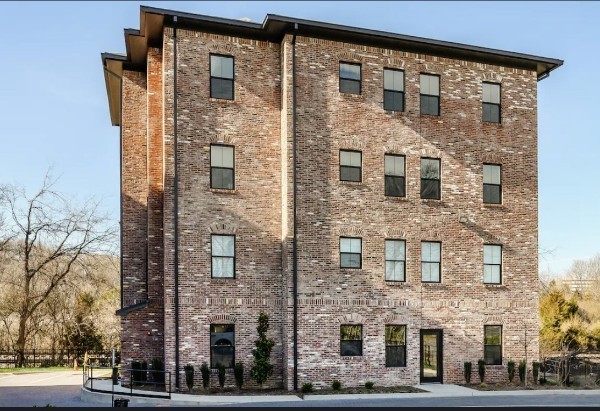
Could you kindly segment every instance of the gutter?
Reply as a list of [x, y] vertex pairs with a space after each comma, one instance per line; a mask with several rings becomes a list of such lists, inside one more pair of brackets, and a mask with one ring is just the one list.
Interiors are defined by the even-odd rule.
[[297, 124], [297, 115], [296, 111], [297, 105], [296, 80], [296, 38], [298, 27], [297, 22], [294, 26], [294, 32], [292, 42], [292, 71], [293, 103], [293, 360], [294, 376], [293, 381], [294, 391], [298, 391], [298, 349], [297, 345], [298, 341], [298, 303], [297, 244], [297, 154], [297, 140], [296, 136]]
[[178, 229], [178, 149], [177, 126], [177, 16], [173, 17], [174, 28], [174, 45], [173, 49], [174, 71], [174, 95], [173, 99], [174, 117], [174, 207], [174, 279], [175, 331], [175, 353], [176, 391], [179, 391], [180, 384], [179, 365], [179, 285], [179, 273], [178, 264], [179, 262], [178, 247], [179, 234]]

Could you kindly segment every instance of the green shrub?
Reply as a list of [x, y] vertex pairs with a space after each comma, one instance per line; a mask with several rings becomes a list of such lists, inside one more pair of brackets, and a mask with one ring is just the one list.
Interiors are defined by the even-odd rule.
[[341, 389], [342, 385], [341, 381], [335, 380], [332, 382], [332, 389], [336, 391], [339, 391]]
[[234, 369], [234, 374], [236, 385], [239, 389], [241, 389], [243, 384], [243, 380], [244, 376], [243, 377], [244, 371], [244, 367], [242, 363], [239, 362], [235, 364]]
[[132, 383], [142, 382], [140, 381], [142, 380], [141, 373], [142, 365], [140, 361], [135, 360], [131, 362], [131, 373]]
[[217, 369], [218, 367], [218, 378], [219, 384], [221, 388], [224, 388], [226, 375], [226, 369], [224, 365], [225, 364], [219, 363]]
[[520, 381], [522, 383], [526, 382], [525, 381], [526, 375], [526, 367], [527, 365], [525, 360], [522, 360], [519, 362], [518, 369]]
[[147, 361], [143, 360], [141, 363], [141, 375], [140, 373], [141, 378], [140, 381], [145, 382], [147, 381], [147, 375], [148, 365]]
[[313, 392], [313, 384], [309, 382], [302, 384], [301, 392], [304, 393], [309, 393]]
[[255, 360], [254, 361], [250, 371], [251, 378], [258, 384], [262, 386], [273, 373], [273, 366], [270, 362], [270, 358], [272, 349], [275, 344], [274, 340], [267, 337], [267, 332], [269, 328], [269, 316], [266, 314], [261, 312], [259, 315], [257, 328], [258, 338], [255, 342], [256, 349], [251, 350]]
[[485, 372], [485, 367], [486, 365], [485, 360], [481, 359], [479, 360], [478, 361], [478, 372], [481, 384], [482, 383], [484, 382]]
[[369, 389], [369, 390], [374, 388], [374, 382], [369, 381], [365, 383], [365, 388]]
[[165, 380], [164, 367], [164, 363], [162, 359], [160, 358], [153, 358], [151, 362], [152, 372], [152, 377], [153, 381], [160, 384], [164, 384]]
[[515, 373], [515, 362], [511, 360], [507, 362], [507, 366], [508, 376], [509, 382], [512, 383], [514, 379]]
[[540, 367], [541, 364], [539, 362], [535, 361], [532, 364], [532, 371], [534, 383], [537, 384], [538, 380], [539, 373]]
[[208, 388], [210, 383], [210, 370], [206, 362], [203, 362], [201, 366], [201, 373], [203, 385], [203, 388]]
[[464, 377], [467, 384], [470, 384], [471, 379], [472, 367], [472, 363], [470, 362], [464, 362]]
[[186, 383], [187, 386], [189, 391], [191, 391], [193, 387], [194, 381], [194, 368], [191, 364], [187, 364], [184, 368]]

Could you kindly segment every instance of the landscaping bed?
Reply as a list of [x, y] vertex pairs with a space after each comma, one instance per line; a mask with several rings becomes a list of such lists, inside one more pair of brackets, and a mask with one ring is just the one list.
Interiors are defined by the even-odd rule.
[[546, 384], [542, 385], [538, 384], [529, 384], [526, 386], [522, 384], [514, 383], [485, 383], [483, 384], [459, 384], [461, 386], [482, 391], [511, 391], [534, 390], [552, 390], [556, 389], [573, 390], [600, 389], [600, 386], [592, 385], [578, 386], [580, 385], [561, 386], [550, 384]]
[[426, 392], [428, 391], [417, 388], [409, 386], [383, 387], [374, 386], [373, 388], [369, 389], [363, 386], [353, 387], [342, 388], [339, 390], [334, 390], [330, 388], [327, 389], [315, 390], [309, 394], [316, 395], [325, 395], [348, 394], [378, 394], [401, 393], [417, 393]]
[[371, 394], [394, 393], [412, 393], [427, 392], [427, 391], [409, 386], [385, 387], [379, 387], [375, 386], [370, 389], [363, 387], [349, 387], [338, 390], [334, 390], [330, 388], [324, 389], [316, 389], [309, 393], [298, 393], [279, 388], [257, 389], [245, 389], [240, 390], [234, 387], [218, 388], [212, 387], [207, 389], [199, 388], [193, 388], [192, 391], [183, 391], [182, 394], [201, 395], [243, 396], [270, 395], [298, 395], [301, 399], [305, 394], [316, 395], [354, 394]]

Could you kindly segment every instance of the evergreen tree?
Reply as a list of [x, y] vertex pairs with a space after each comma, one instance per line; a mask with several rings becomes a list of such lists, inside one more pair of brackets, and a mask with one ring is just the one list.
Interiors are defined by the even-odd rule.
[[254, 361], [250, 371], [251, 378], [258, 384], [262, 386], [273, 373], [273, 366], [270, 362], [270, 357], [272, 349], [275, 343], [272, 339], [267, 338], [267, 333], [269, 326], [269, 316], [264, 313], [260, 313], [257, 326], [258, 338], [255, 342], [256, 349], [252, 351], [254, 357]]

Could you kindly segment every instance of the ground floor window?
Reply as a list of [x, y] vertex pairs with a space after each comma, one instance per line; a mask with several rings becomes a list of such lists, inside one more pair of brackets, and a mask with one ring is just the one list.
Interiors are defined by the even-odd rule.
[[340, 352], [342, 356], [362, 356], [362, 325], [341, 325], [340, 330]]
[[227, 368], [233, 368], [235, 359], [235, 331], [234, 324], [215, 324], [210, 326], [210, 358], [211, 368], [217, 368], [219, 364], [223, 364]]
[[502, 326], [498, 325], [490, 325], [488, 326], [484, 326], [484, 358], [487, 365], [502, 365]]
[[386, 325], [385, 330], [386, 364], [386, 367], [406, 367], [406, 326], [402, 325]]

